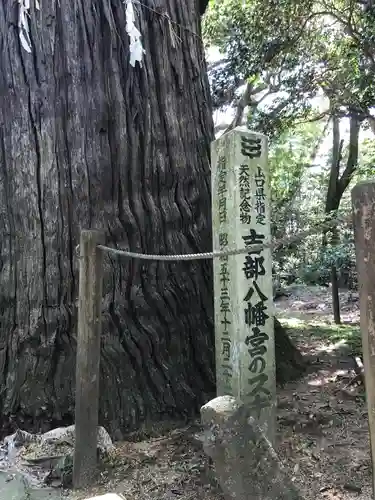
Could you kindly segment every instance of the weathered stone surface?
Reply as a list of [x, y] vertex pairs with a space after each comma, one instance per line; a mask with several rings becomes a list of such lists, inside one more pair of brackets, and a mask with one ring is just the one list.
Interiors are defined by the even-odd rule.
[[249, 248], [248, 254], [214, 259], [215, 318], [217, 391], [218, 396], [229, 394], [242, 400], [251, 410], [252, 415], [262, 427], [270, 440], [274, 440], [276, 419], [275, 415], [276, 387], [273, 306], [272, 263], [270, 249], [253, 249], [251, 245], [269, 243], [271, 238], [270, 225], [270, 199], [269, 176], [267, 161], [267, 138], [263, 135], [253, 133], [242, 127], [238, 127], [212, 143], [213, 243], [214, 250]]
[[[71, 446], [74, 446], [75, 440], [75, 425], [64, 427], [60, 427], [47, 432], [41, 435], [28, 433], [28, 432], [18, 429], [15, 433], [5, 438], [4, 441], [9, 453], [15, 448], [19, 447], [32, 442], [49, 445], [65, 443]], [[98, 440], [97, 446], [100, 451], [104, 453], [110, 452], [114, 447], [111, 439], [104, 427], [98, 426], [97, 436]]]
[[[4, 439], [4, 444], [0, 449], [0, 465], [10, 478], [14, 470], [25, 478], [29, 478], [36, 487], [38, 492], [49, 492], [44, 486], [70, 487], [72, 482], [73, 462], [73, 453], [75, 442], [75, 425], [57, 428], [41, 435], [36, 435], [20, 430]], [[98, 442], [97, 447], [101, 454], [106, 455], [114, 449], [112, 442], [106, 430], [102, 427], [98, 427]]]
[[124, 500], [124, 497], [118, 495], [118, 494], [113, 493], [110, 493], [100, 496], [91, 497], [84, 500]]
[[222, 396], [211, 401], [201, 408], [202, 422], [205, 428], [203, 444], [205, 451], [213, 460], [219, 482], [225, 495], [230, 499], [241, 500], [301, 500], [299, 493], [289, 479], [270, 442], [265, 436], [262, 430], [251, 416], [248, 407], [231, 396]]
[[46, 488], [41, 489], [41, 488], [32, 487], [25, 476], [19, 473], [9, 473], [0, 471], [0, 499], [5, 500], [59, 500], [63, 498], [61, 490]]
[[[0, 500], [69, 500], [72, 496], [66, 496], [66, 493], [59, 489], [53, 488], [39, 488], [31, 484], [26, 476], [20, 473], [16, 472], [13, 473], [9, 472], [0, 471]], [[106, 493], [108, 494], [92, 497], [88, 497], [84, 500], [124, 500], [124, 497], [114, 493]]]
[[0, 471], [0, 498], [4, 499], [13, 500], [26, 500], [27, 489], [27, 485], [24, 480], [23, 476], [18, 474], [10, 474]]

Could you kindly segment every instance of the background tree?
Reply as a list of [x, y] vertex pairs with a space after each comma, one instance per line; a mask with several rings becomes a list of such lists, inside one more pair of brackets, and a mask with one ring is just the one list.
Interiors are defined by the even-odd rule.
[[[317, 176], [313, 171], [317, 153], [326, 133], [326, 123], [314, 122], [295, 126], [291, 132], [285, 131], [272, 141], [269, 154], [269, 160], [271, 176], [272, 210], [272, 233], [275, 239], [281, 239], [286, 235], [290, 236], [310, 228], [308, 223], [317, 218], [321, 209], [322, 200], [321, 193], [321, 175]], [[309, 254], [309, 250], [304, 245], [304, 241], [276, 249], [273, 254], [275, 275], [277, 279], [282, 276], [290, 283], [297, 279], [299, 270], [291, 256], [298, 254], [299, 260], [305, 260]], [[309, 189], [304, 189], [307, 184]]]
[[[278, 133], [301, 119], [319, 119], [335, 110], [343, 117], [355, 114], [372, 125], [374, 121], [371, 109], [375, 101], [375, 95], [371, 83], [375, 73], [374, 56], [374, 44], [369, 33], [373, 31], [375, 19], [366, 13], [361, 3], [350, 0], [318, 0], [300, 3], [295, 0], [285, 0], [281, 2], [252, 0], [211, 0], [209, 11], [205, 18], [204, 32], [207, 45], [215, 45], [224, 55], [223, 60], [211, 69], [215, 105], [223, 105], [225, 96], [232, 98], [230, 104], [249, 109], [248, 118], [250, 124], [271, 134]], [[314, 115], [314, 98], [325, 95], [327, 107]], [[235, 92], [241, 85], [245, 88], [234, 100]]]
[[[205, 34], [207, 43], [216, 45], [225, 55], [225, 60], [211, 71], [213, 94], [218, 96], [214, 101], [220, 107], [224, 102], [220, 96], [230, 96], [235, 115], [228, 129], [239, 123], [247, 110], [246, 121], [251, 128], [267, 133], [273, 140], [285, 132], [291, 137], [297, 125], [304, 122], [322, 121], [333, 125], [331, 166], [328, 178], [322, 181], [328, 186], [324, 211], [327, 218], [337, 214], [343, 196], [358, 166], [359, 130], [368, 127], [374, 130], [374, 114], [375, 95], [372, 83], [375, 76], [375, 46], [369, 32], [375, 28], [375, 18], [371, 9], [356, 1], [320, 0], [300, 3], [293, 0], [285, 0], [281, 2], [250, 0], [211, 0], [210, 9], [205, 22]], [[332, 262], [330, 280], [332, 284], [334, 313], [336, 322], [340, 322], [337, 270]], [[340, 136], [339, 123], [344, 117], [350, 120], [350, 129], [347, 148]], [[331, 231], [330, 245], [337, 245], [340, 239], [337, 231]], [[225, 81], [220, 74], [234, 75], [229, 84], [230, 92], [225, 91]], [[324, 233], [323, 246], [327, 246], [327, 239]]]

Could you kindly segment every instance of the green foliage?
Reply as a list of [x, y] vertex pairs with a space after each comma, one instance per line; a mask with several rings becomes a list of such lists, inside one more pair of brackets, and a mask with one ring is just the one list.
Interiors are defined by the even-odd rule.
[[[306, 230], [322, 222], [329, 174], [329, 156], [312, 159], [312, 153], [320, 143], [325, 131], [324, 121], [300, 125], [293, 129], [290, 134], [284, 133], [271, 144], [269, 156], [270, 160], [272, 200], [272, 236], [277, 239], [297, 232]], [[300, 242], [274, 251], [274, 272], [278, 280], [287, 284], [296, 281], [308, 284], [329, 285], [331, 268], [334, 264], [338, 271], [340, 286], [356, 287], [355, 255], [352, 231], [348, 224], [339, 226], [339, 242], [334, 246], [330, 244], [330, 233], [328, 233], [328, 246], [322, 246], [322, 231], [310, 236]], [[370, 141], [364, 141], [368, 146], [369, 153], [361, 156], [359, 172], [368, 171], [365, 167], [369, 163], [375, 150]], [[341, 213], [351, 213], [350, 196], [348, 192], [343, 200]], [[357, 174], [353, 182], [362, 178]]]
[[[274, 238], [278, 239], [305, 229], [316, 222], [318, 214], [322, 211], [323, 200], [321, 187], [322, 181], [322, 174], [314, 172], [312, 153], [320, 142], [325, 124], [316, 122], [295, 127], [290, 134], [285, 132], [272, 142], [269, 154], [269, 160], [271, 176], [272, 210], [272, 233]], [[312, 257], [311, 249], [317, 246], [308, 240], [274, 251], [274, 270], [281, 280], [292, 282], [298, 278], [300, 268], [305, 259], [305, 254]]]
[[300, 189], [303, 175], [306, 170], [312, 167], [311, 162], [313, 161], [312, 154], [320, 140], [323, 130], [323, 123], [311, 123], [296, 127], [291, 131], [282, 133], [272, 144], [269, 156], [269, 163], [271, 175], [271, 179], [272, 199], [274, 212], [278, 212], [285, 209], [294, 199], [297, 193]]
[[339, 277], [339, 284], [343, 287], [354, 288], [356, 284], [355, 255], [355, 251], [353, 242], [345, 240], [339, 244], [334, 246], [322, 247], [319, 253], [318, 258], [308, 262], [304, 265], [300, 265], [298, 272], [298, 280], [306, 284], [313, 285], [329, 285], [331, 278], [331, 269], [334, 265], [338, 271]]
[[[332, 154], [316, 158], [317, 145], [326, 134], [325, 124], [330, 116], [354, 117], [363, 125], [371, 125], [375, 133], [375, 119], [370, 118], [375, 103], [375, 11], [365, 4], [351, 0], [229, 0], [210, 0], [210, 6], [204, 21], [204, 37], [208, 46], [215, 45], [224, 55], [224, 62], [211, 73], [215, 104], [219, 106], [231, 99], [236, 105], [235, 89], [245, 84], [250, 88], [249, 111], [247, 119], [249, 128], [266, 133], [271, 138], [270, 161], [272, 185], [272, 233], [277, 238], [307, 229], [323, 220], [332, 161]], [[337, 267], [341, 284], [352, 286], [355, 281], [355, 260], [352, 236], [346, 227], [339, 227], [339, 244], [322, 247], [322, 233], [310, 236], [300, 243], [278, 250], [274, 255], [274, 272], [287, 281], [298, 280], [310, 283], [329, 284], [332, 264]], [[355, 161], [351, 183], [375, 175], [375, 141], [365, 140], [361, 142], [358, 169]], [[338, 177], [342, 174], [350, 153], [346, 141], [341, 151], [342, 159]], [[340, 202], [340, 211], [350, 212], [350, 196], [346, 191]], [[318, 168], [312, 168], [310, 163], [317, 164]]]
[[349, 348], [352, 356], [362, 355], [362, 344], [360, 328], [357, 326], [348, 324], [344, 325], [327, 324], [325, 321], [311, 321], [293, 318], [285, 318], [281, 320], [282, 325], [286, 328], [293, 338], [299, 339], [302, 338], [309, 338], [321, 341], [329, 342], [330, 344], [345, 343]]
[[[322, 95], [329, 99], [329, 111], [343, 115], [355, 114], [363, 120], [367, 118], [375, 101], [375, 88], [373, 84], [375, 73], [375, 16], [364, 12], [363, 4], [349, 0], [309, 0], [302, 2], [298, 0], [212, 0], [204, 22], [204, 36], [207, 44], [217, 46], [226, 57], [227, 63], [216, 70], [213, 76], [214, 83], [220, 80], [220, 74], [225, 75], [224, 80], [228, 80], [229, 75], [235, 75], [234, 83], [251, 82], [254, 92], [248, 124], [271, 135], [285, 131], [297, 121], [319, 115], [312, 102], [313, 96]], [[256, 87], [266, 90], [257, 94]], [[273, 98], [265, 100], [265, 94]]]
[[373, 178], [375, 175], [375, 140], [367, 138], [361, 143], [361, 150], [359, 166], [357, 173], [355, 177], [355, 181], [356, 181], [368, 178]]

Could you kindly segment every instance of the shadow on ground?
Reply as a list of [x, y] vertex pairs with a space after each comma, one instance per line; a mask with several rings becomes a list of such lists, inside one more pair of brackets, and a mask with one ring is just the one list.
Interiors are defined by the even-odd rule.
[[354, 357], [362, 354], [358, 304], [356, 300], [347, 300], [347, 294], [342, 291], [343, 315], [344, 324], [336, 326], [332, 320], [329, 291], [319, 291], [316, 295], [310, 290], [297, 297], [293, 296], [276, 303], [277, 316], [309, 363], [307, 373], [302, 379], [289, 383], [278, 391], [278, 451], [289, 469], [294, 481], [306, 499], [357, 500], [368, 500], [372, 498], [371, 485], [372, 469], [369, 442], [367, 412], [363, 384], [356, 378]]

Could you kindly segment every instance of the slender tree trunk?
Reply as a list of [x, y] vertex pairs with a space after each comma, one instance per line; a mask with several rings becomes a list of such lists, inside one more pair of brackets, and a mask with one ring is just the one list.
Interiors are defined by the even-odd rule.
[[331, 271], [331, 279], [332, 295], [332, 299], [333, 315], [335, 324], [341, 324], [340, 304], [339, 293], [338, 279], [336, 266], [332, 266]]
[[[342, 195], [339, 194], [340, 168], [341, 159], [343, 146], [343, 142], [340, 138], [340, 119], [336, 116], [332, 116], [333, 130], [332, 158], [325, 210], [326, 215], [329, 216], [331, 212], [338, 209]], [[337, 272], [337, 268], [333, 265], [331, 268], [331, 279], [332, 301], [332, 305], [334, 320], [336, 324], [340, 324], [340, 305]], [[322, 246], [326, 248], [328, 244], [327, 235], [328, 231], [323, 231]], [[332, 229], [332, 231], [335, 231], [336, 239], [332, 238], [332, 245], [337, 244], [338, 235], [336, 230]]]
[[[336, 266], [332, 264], [331, 271], [331, 278], [332, 298], [332, 302], [333, 316], [335, 324], [341, 324], [340, 302], [339, 291], [338, 275]], [[336, 246], [339, 241], [339, 236], [338, 231], [335, 226], [331, 231], [332, 236], [331, 241], [331, 245]]]
[[[343, 142], [340, 138], [340, 122], [337, 116], [332, 116], [333, 128], [332, 161], [326, 201], [325, 212], [328, 216], [334, 211], [338, 211], [343, 194], [350, 183], [353, 174], [357, 168], [358, 156], [358, 142], [360, 126], [360, 121], [354, 116], [350, 116], [349, 154], [346, 165], [340, 177], [340, 171], [342, 156]], [[334, 320], [337, 325], [341, 323], [339, 291], [337, 271], [336, 266], [332, 265], [331, 270], [332, 304]], [[331, 242], [332, 246], [338, 245], [339, 237], [337, 227], [332, 229], [332, 238]], [[322, 246], [328, 246], [327, 235], [328, 231], [324, 231], [322, 241]]]
[[[178, 253], [211, 251], [209, 144], [213, 136], [209, 89], [200, 31], [198, 7], [196, 0], [162, 0], [152, 4], [154, 11], [134, 3], [137, 23], [145, 50], [143, 67], [129, 65], [129, 38], [126, 32], [126, 8], [122, 0], [51, 0], [41, 2], [41, 10], [30, 9], [32, 53], [28, 54], [20, 45], [18, 30], [18, 3], [13, 0], [0, 1], [0, 167], [1, 171], [0, 266], [0, 408], [3, 420], [17, 413], [20, 424], [69, 420], [73, 416], [78, 277], [78, 256], [75, 251], [81, 228], [105, 228], [109, 244], [144, 253]], [[109, 257], [105, 261], [100, 400], [100, 419], [110, 430], [135, 428], [141, 421], [186, 415], [196, 410], [215, 390], [211, 262], [199, 261], [166, 264]]]
[[[341, 324], [340, 304], [339, 289], [337, 269], [335, 265], [332, 264], [330, 272], [331, 283], [332, 301], [332, 307], [334, 320], [335, 324]], [[322, 246], [323, 248], [328, 246], [328, 242], [327, 235], [328, 231], [323, 231]], [[336, 232], [334, 227], [331, 231], [335, 231], [336, 235], [336, 239], [332, 238], [331, 243], [332, 246], [337, 245], [338, 237], [337, 230]], [[326, 211], [327, 215], [330, 213]]]

